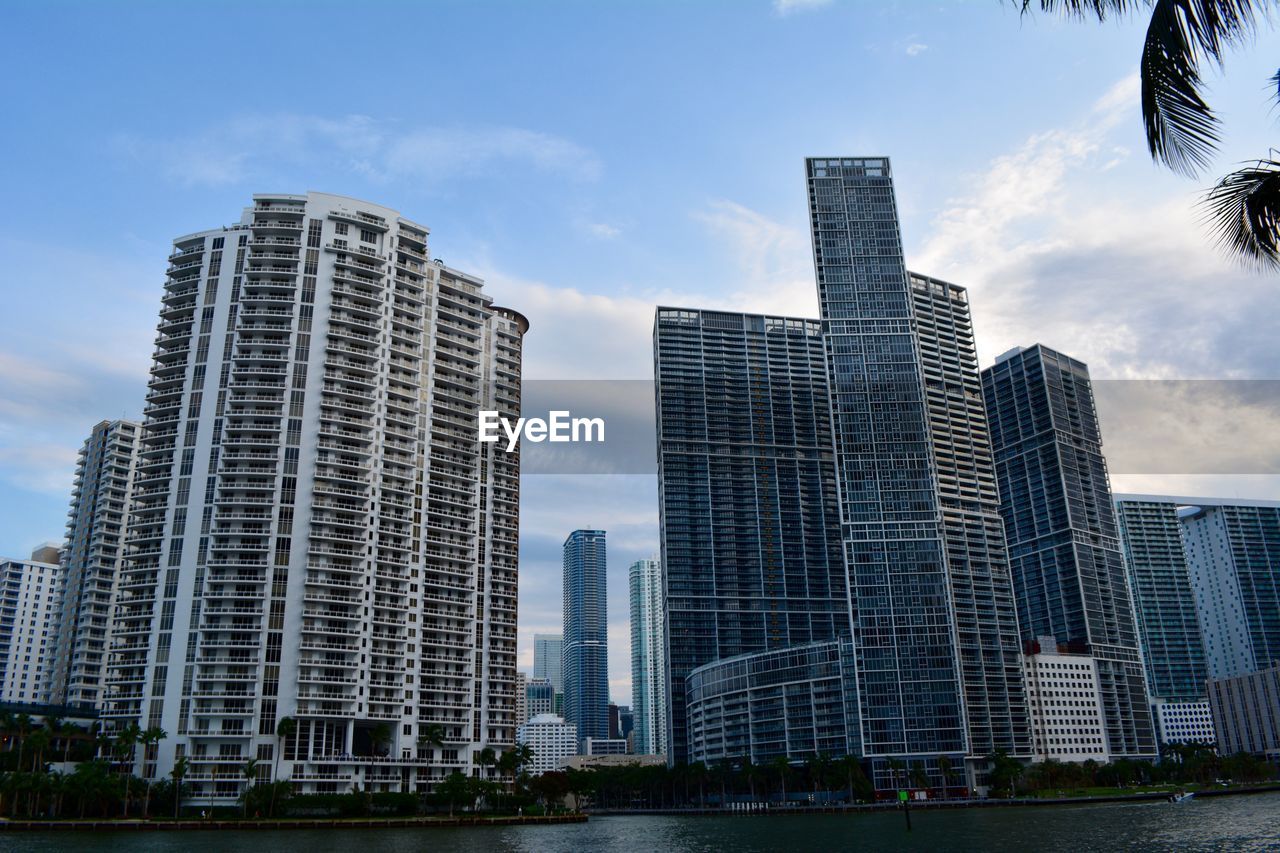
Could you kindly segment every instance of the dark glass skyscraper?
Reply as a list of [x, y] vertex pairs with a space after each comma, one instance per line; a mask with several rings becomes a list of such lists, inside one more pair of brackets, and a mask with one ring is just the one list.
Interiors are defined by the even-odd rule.
[[1023, 639], [1051, 636], [1074, 652], [1088, 654], [1096, 659], [1109, 752], [1113, 758], [1154, 757], [1155, 741], [1135, 623], [1090, 380], [1084, 363], [1039, 345], [1007, 352], [981, 375], [991, 430]]
[[872, 759], [877, 785], [887, 784], [887, 756], [918, 756], [927, 761], [944, 754], [954, 761], [967, 752], [957, 634], [947, 570], [926, 392], [915, 328], [911, 288], [905, 267], [889, 161], [884, 158], [808, 158], [806, 166], [815, 265], [828, 364], [852, 625], [861, 726], [851, 739], [858, 753]]
[[565, 540], [563, 550], [563, 648], [564, 716], [567, 722], [576, 724], [580, 741], [590, 738], [607, 738], [609, 734], [609, 691], [607, 663], [606, 535], [604, 530], [576, 530]]
[[820, 323], [812, 320], [659, 307], [654, 332], [662, 560], [666, 578], [666, 635], [669, 759], [677, 763], [688, 758], [684, 679], [693, 668], [727, 657], [829, 639], [848, 632], [827, 379]]

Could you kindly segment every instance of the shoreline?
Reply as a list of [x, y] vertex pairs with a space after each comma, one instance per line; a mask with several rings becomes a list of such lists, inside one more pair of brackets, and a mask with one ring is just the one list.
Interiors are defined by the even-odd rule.
[[0, 833], [7, 831], [23, 832], [30, 831], [200, 831], [223, 830], [261, 831], [307, 829], [331, 829], [446, 828], [525, 825], [550, 825], [585, 823], [589, 819], [587, 814], [532, 816], [375, 818], [346, 819], [336, 818], [313, 818], [237, 820], [189, 819], [155, 821], [138, 819], [0, 820]]

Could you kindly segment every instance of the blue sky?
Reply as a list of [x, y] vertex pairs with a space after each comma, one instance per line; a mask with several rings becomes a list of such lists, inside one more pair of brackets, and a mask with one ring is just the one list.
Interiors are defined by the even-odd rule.
[[[649, 331], [657, 302], [815, 314], [801, 163], [806, 154], [887, 154], [893, 158], [910, 266], [970, 286], [984, 363], [1010, 345], [1041, 340], [1089, 361], [1097, 376], [1120, 378], [1277, 378], [1280, 346], [1261, 317], [1275, 316], [1276, 280], [1240, 272], [1213, 252], [1192, 208], [1200, 183], [1171, 176], [1149, 163], [1142, 138], [1134, 73], [1142, 35], [1140, 22], [1089, 24], [1019, 16], [1011, 2], [735, 1], [731, 2], [417, 3], [9, 3], [1, 39], [6, 132], [0, 138], [6, 203], [0, 210], [0, 554], [19, 554], [62, 534], [75, 450], [96, 420], [140, 413], [168, 244], [175, 235], [235, 221], [253, 192], [324, 190], [378, 201], [432, 227], [432, 255], [485, 276], [496, 299], [529, 315], [528, 378], [646, 378], [650, 372]], [[559, 543], [574, 526], [602, 526], [611, 532], [611, 667], [615, 699], [628, 699], [625, 565], [657, 548], [656, 491], [649, 477], [527, 477], [524, 487], [521, 645], [531, 664], [531, 634], [559, 623]], [[1209, 78], [1212, 99], [1227, 122], [1217, 170], [1265, 154], [1277, 128], [1267, 85], [1279, 40], [1269, 30]], [[1277, 496], [1276, 477], [1193, 478], [1118, 477], [1118, 488]], [[1241, 443], [1275, 435], [1280, 415], [1265, 406], [1186, 421], [1199, 428], [1231, 426]]]

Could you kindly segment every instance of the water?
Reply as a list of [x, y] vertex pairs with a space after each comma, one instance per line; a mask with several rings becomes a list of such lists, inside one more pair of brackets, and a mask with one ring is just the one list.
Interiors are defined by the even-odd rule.
[[1182, 804], [1148, 803], [913, 811], [913, 831], [907, 834], [901, 812], [871, 814], [747, 817], [616, 816], [592, 818], [587, 824], [453, 829], [155, 832], [151, 833], [0, 833], [0, 851], [53, 851], [75, 853], [110, 850], [143, 853], [207, 853], [243, 850], [258, 853], [319, 853], [330, 850], [357, 850], [361, 853], [418, 853], [422, 851], [460, 851], [466, 853], [571, 853], [605, 850], [692, 853], [723, 851], [891, 850], [1071, 851], [1118, 850], [1236, 851], [1280, 850], [1280, 793], [1195, 800]]

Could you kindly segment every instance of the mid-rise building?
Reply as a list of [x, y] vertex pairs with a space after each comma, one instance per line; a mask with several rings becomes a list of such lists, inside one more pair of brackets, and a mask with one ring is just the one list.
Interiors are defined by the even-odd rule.
[[563, 693], [564, 687], [562, 671], [562, 656], [563, 634], [534, 634], [534, 665], [532, 677], [536, 679], [548, 679], [553, 686], [556, 693]]
[[1185, 502], [1180, 512], [1191, 579], [1204, 645], [1208, 677], [1218, 679], [1256, 672], [1280, 663], [1280, 502], [1231, 499], [1176, 498]]
[[528, 675], [522, 671], [518, 671], [516, 675], [515, 696], [515, 716], [516, 726], [521, 725], [529, 719], [528, 706]]
[[[179, 755], [188, 759], [192, 803], [233, 804], [246, 784], [232, 768], [254, 757], [305, 792], [428, 790], [451, 772], [496, 774], [473, 760], [483, 747], [508, 748], [515, 740], [517, 565], [519, 453], [478, 440], [478, 413], [486, 409], [514, 419], [519, 412], [523, 316], [492, 304], [479, 279], [430, 259], [427, 229], [383, 206], [315, 192], [304, 195], [257, 195], [237, 225], [179, 236], [169, 257], [129, 523], [129, 552], [120, 574], [103, 717], [112, 725], [161, 726], [170, 736], [139, 755], [139, 775], [164, 778]], [[444, 745], [418, 751], [418, 735], [436, 725], [444, 730]], [[292, 737], [276, 738], [277, 724], [287, 716], [296, 723]]]
[[103, 694], [112, 614], [115, 606], [120, 569], [125, 552], [127, 513], [131, 502], [142, 424], [124, 420], [98, 422], [80, 450], [69, 512], [66, 543], [62, 560], [62, 597], [59, 604], [57, 646], [52, 665], [51, 701], [61, 705], [100, 707]]
[[629, 572], [631, 647], [632, 703], [635, 720], [635, 752], [643, 754], [666, 754], [666, 696], [663, 591], [660, 561], [654, 559], [634, 561]]
[[654, 337], [662, 572], [664, 577], [666, 728], [668, 761], [687, 762], [691, 751], [685, 713], [686, 676], [698, 667], [735, 656], [835, 638], [849, 631], [831, 428], [831, 410], [821, 324], [815, 320], [663, 307], [656, 310]]
[[535, 776], [560, 769], [564, 759], [579, 753], [578, 731], [576, 726], [553, 714], [539, 714], [518, 728], [516, 739], [518, 743], [529, 746], [533, 754], [531, 763], [527, 768], [530, 775]]
[[549, 679], [535, 677], [528, 680], [526, 687], [526, 719], [519, 721], [522, 723], [536, 716], [554, 713], [556, 692], [553, 685]]
[[0, 559], [0, 703], [46, 704], [50, 702], [61, 590], [61, 571], [58, 561], [58, 548], [51, 546], [43, 546], [35, 551], [30, 559]]
[[[1206, 700], [1207, 663], [1184, 540], [1184, 524], [1179, 520], [1180, 499], [1160, 496], [1119, 494], [1114, 497], [1119, 525], [1150, 697], [1158, 709], [1164, 699], [1166, 713], [1174, 713], [1174, 707], [1188, 703], [1203, 704]], [[1164, 727], [1157, 709], [1157, 729]]]
[[1107, 754], [1114, 758], [1155, 758], [1156, 745], [1134, 613], [1104, 457], [1101, 436], [1087, 366], [1042, 344], [1007, 352], [981, 374], [991, 430], [1021, 630], [1027, 642], [1048, 636], [1072, 653], [1092, 657], [1100, 686]]
[[1209, 697], [1220, 754], [1229, 755], [1244, 752], [1270, 759], [1280, 759], [1280, 663], [1256, 672], [1222, 678], [1214, 678], [1209, 681]]
[[1204, 745], [1214, 745], [1216, 741], [1216, 733], [1214, 728], [1211, 707], [1208, 700], [1190, 701], [1173, 701], [1155, 697], [1152, 701], [1152, 711], [1159, 743], [1163, 745], [1193, 744]]
[[609, 704], [607, 613], [607, 559], [605, 530], [575, 530], [566, 538], [563, 548], [563, 610], [564, 640], [563, 645], [564, 719], [577, 727], [579, 739], [607, 738], [609, 734], [608, 708]]
[[1102, 689], [1094, 659], [1087, 655], [1070, 653], [1052, 637], [1042, 637], [1030, 644], [1024, 659], [1025, 680], [1031, 715], [1034, 760], [1082, 763], [1091, 760], [1106, 764], [1110, 757], [1102, 700]]
[[582, 755], [590, 756], [613, 755], [624, 755], [627, 751], [626, 739], [611, 738], [587, 738], [583, 743]]
[[748, 759], [759, 766], [781, 757], [797, 761], [817, 754], [839, 756], [851, 753], [850, 736], [856, 729], [858, 709], [853, 689], [853, 647], [846, 638], [731, 657], [699, 667], [688, 676], [686, 703], [689, 729], [690, 761], [700, 761], [710, 766], [722, 761]]

